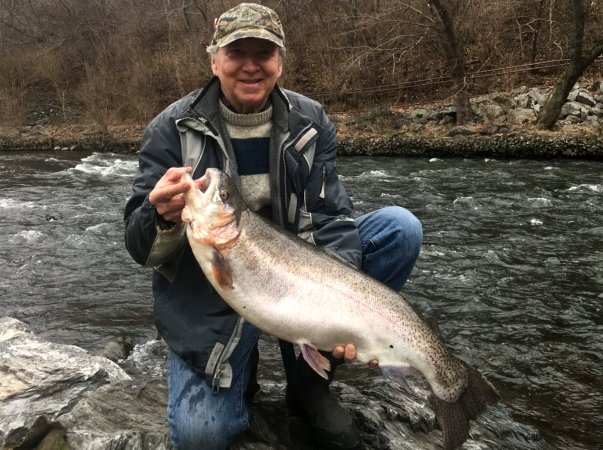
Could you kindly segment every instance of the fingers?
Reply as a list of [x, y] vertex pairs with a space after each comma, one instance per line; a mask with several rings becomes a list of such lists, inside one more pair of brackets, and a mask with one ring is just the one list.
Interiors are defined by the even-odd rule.
[[157, 212], [163, 216], [165, 220], [177, 223], [181, 221], [182, 210], [184, 209], [185, 204], [184, 195], [180, 194], [171, 199], [170, 203], [163, 203], [157, 206], [156, 205]]
[[[339, 359], [343, 358], [346, 363], [350, 363], [355, 361], [357, 354], [355, 345], [350, 343], [345, 346], [341, 345], [335, 347], [332, 353], [335, 358]], [[373, 359], [368, 362], [368, 366], [371, 368], [376, 368], [379, 366], [379, 362], [377, 359]]]
[[345, 347], [344, 358], [344, 362], [345, 360], [348, 364], [349, 363], [353, 362], [356, 358], [356, 348], [354, 344], [347, 344]]
[[155, 191], [156, 191], [153, 200], [150, 195], [150, 201], [161, 202], [169, 202], [176, 197], [181, 194], [187, 191], [190, 187], [190, 183], [185, 181], [183, 182], [179, 182], [171, 184], [164, 186], [156, 186]]
[[170, 181], [180, 181], [181, 178], [184, 173], [189, 172], [187, 173], [192, 173], [192, 167], [188, 166], [186, 167], [172, 167], [168, 169], [162, 178], [165, 178]]
[[339, 359], [343, 358], [345, 362], [350, 363], [356, 360], [356, 348], [354, 344], [349, 343], [345, 346], [342, 345], [336, 346], [332, 353], [335, 358]]
[[192, 172], [192, 167], [174, 167], [167, 170], [157, 183], [154, 188], [149, 194], [149, 200], [154, 206], [158, 214], [168, 221], [179, 222], [180, 218], [181, 212], [185, 205], [183, 193], [187, 191], [190, 187], [190, 183], [182, 181], [182, 175], [187, 172]]
[[340, 359], [344, 357], [343, 356], [345, 352], [345, 347], [343, 346], [336, 346], [333, 351], [332, 353], [333, 355], [336, 359]]
[[189, 183], [181, 180], [184, 173], [193, 171], [191, 167], [180, 167], [178, 168], [174, 167], [168, 169], [164, 175], [158, 181], [153, 191], [157, 191], [156, 195], [158, 196], [160, 201], [168, 201], [173, 197], [180, 193], [184, 192], [189, 188]]
[[158, 186], [162, 188], [165, 186], [167, 187], [165, 194], [168, 200], [174, 197], [180, 193], [182, 193], [189, 189], [190, 185], [187, 181], [182, 181], [182, 175], [185, 173], [192, 173], [192, 167], [182, 167], [176, 168], [174, 167], [169, 169], [159, 181]]

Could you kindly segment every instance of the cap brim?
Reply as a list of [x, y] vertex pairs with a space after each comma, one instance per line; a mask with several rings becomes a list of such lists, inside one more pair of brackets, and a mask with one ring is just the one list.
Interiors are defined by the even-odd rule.
[[248, 38], [254, 38], [266, 40], [272, 42], [278, 46], [284, 49], [284, 44], [283, 40], [267, 30], [254, 28], [247, 29], [240, 29], [233, 32], [219, 40], [216, 44], [219, 47], [223, 47], [237, 40]]

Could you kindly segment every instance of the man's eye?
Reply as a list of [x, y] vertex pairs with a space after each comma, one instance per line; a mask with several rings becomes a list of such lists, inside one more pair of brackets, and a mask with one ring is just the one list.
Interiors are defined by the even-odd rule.
[[242, 54], [243, 53], [239, 50], [237, 49], [233, 49], [229, 51], [228, 54], [231, 57], [240, 57]]
[[273, 56], [273, 52], [269, 51], [265, 51], [267, 52], [262, 52], [259, 56], [260, 58], [265, 60], [269, 59]]

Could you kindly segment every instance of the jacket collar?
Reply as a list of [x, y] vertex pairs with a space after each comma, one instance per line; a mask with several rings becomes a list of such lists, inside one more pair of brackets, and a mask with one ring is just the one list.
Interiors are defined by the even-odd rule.
[[[218, 104], [221, 93], [220, 82], [217, 77], [213, 77], [205, 87], [200, 92], [179, 119], [190, 117], [197, 119], [202, 118], [221, 134], [225, 132]], [[277, 85], [270, 95], [270, 100], [273, 106], [273, 125], [276, 129], [277, 133], [281, 135], [296, 135], [304, 129], [311, 122], [309, 118], [292, 106], [287, 95], [286, 91]]]
[[220, 93], [220, 83], [218, 77], [213, 77], [210, 81], [200, 92], [185, 112], [184, 115], [192, 115], [196, 117], [201, 117], [215, 124], [219, 122], [219, 116], [220, 116], [218, 104]]

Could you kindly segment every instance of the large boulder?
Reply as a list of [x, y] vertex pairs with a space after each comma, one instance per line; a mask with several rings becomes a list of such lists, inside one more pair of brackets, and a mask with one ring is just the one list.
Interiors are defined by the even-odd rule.
[[576, 89], [569, 93], [567, 100], [570, 101], [574, 101], [580, 104], [588, 106], [588, 107], [592, 107], [596, 105], [596, 101], [593, 97], [587, 90], [583, 89]]
[[0, 318], [0, 448], [12, 448], [85, 449], [155, 449], [168, 448], [165, 408], [166, 390], [163, 382], [149, 390], [145, 390], [146, 383], [158, 383], [153, 378], [135, 379], [116, 363], [102, 356], [95, 356], [76, 346], [56, 344], [38, 339], [24, 323], [12, 318]]

